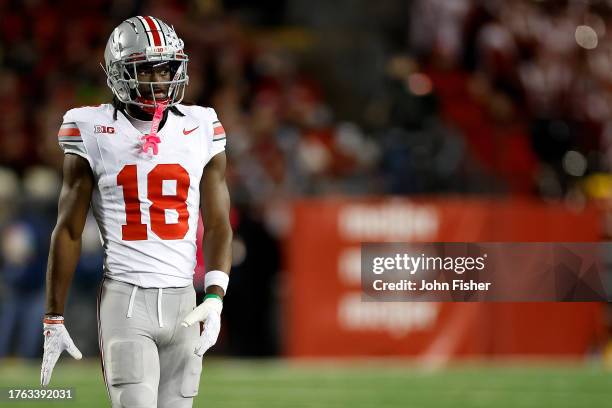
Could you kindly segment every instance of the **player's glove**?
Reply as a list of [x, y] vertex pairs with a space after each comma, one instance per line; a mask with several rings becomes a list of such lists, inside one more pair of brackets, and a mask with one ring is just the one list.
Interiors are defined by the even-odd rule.
[[195, 348], [194, 353], [201, 357], [211, 347], [216, 343], [220, 332], [221, 322], [221, 313], [223, 305], [222, 300], [218, 297], [214, 295], [207, 295], [203, 303], [198, 306], [185, 317], [181, 324], [184, 328], [191, 326], [195, 323], [204, 322], [203, 332], [200, 337], [199, 345]]
[[55, 316], [51, 317], [46, 317], [43, 321], [44, 347], [44, 351], [41, 372], [41, 377], [40, 381], [42, 386], [46, 386], [49, 384], [54, 367], [61, 353], [65, 350], [73, 357], [78, 360], [82, 359], [82, 354], [75, 345], [64, 325], [64, 319], [60, 316]]

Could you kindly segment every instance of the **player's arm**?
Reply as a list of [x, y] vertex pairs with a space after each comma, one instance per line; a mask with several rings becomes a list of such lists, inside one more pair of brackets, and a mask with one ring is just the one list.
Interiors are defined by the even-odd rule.
[[44, 349], [40, 381], [44, 387], [49, 384], [54, 367], [61, 353], [66, 349], [75, 359], [81, 359], [82, 355], [72, 340], [64, 325], [63, 314], [67, 295], [80, 254], [81, 246], [81, 236], [85, 223], [93, 189], [93, 176], [87, 160], [75, 154], [65, 154], [63, 168], [63, 182], [59, 200], [57, 222], [51, 237], [51, 241], [46, 280], [46, 313], [43, 321]]
[[[220, 152], [211, 158], [204, 170], [200, 185], [201, 203], [201, 211], [203, 219], [204, 229], [203, 248], [206, 267], [208, 271], [220, 271], [229, 275], [231, 264], [231, 253], [232, 231], [229, 219], [230, 199], [225, 177], [226, 163], [226, 157], [224, 152]], [[206, 288], [206, 294], [215, 294], [223, 298], [224, 290], [221, 286], [214, 284]]]
[[68, 290], [72, 280], [81, 251], [81, 238], [91, 200], [94, 182], [93, 175], [86, 159], [74, 154], [65, 154], [63, 168], [63, 181], [58, 206], [58, 215], [56, 225], [52, 233], [46, 278], [46, 315], [63, 315]]
[[204, 238], [203, 242], [205, 262], [207, 266], [208, 272], [205, 277], [206, 295], [203, 303], [198, 306], [185, 317], [182, 323], [183, 327], [189, 327], [198, 322], [204, 323], [199, 346], [194, 350], [195, 354], [201, 356], [216, 343], [220, 330], [221, 321], [222, 301], [227, 287], [229, 271], [231, 266], [231, 253], [232, 231], [229, 220], [230, 200], [225, 177], [226, 161], [225, 152], [220, 152], [213, 156], [204, 169], [200, 185], [201, 203], [201, 210], [204, 226]]

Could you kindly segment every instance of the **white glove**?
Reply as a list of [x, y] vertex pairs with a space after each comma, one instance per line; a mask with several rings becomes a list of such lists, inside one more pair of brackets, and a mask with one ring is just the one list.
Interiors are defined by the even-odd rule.
[[73, 357], [78, 360], [82, 359], [82, 354], [75, 345], [63, 323], [63, 318], [57, 317], [45, 318], [43, 325], [44, 343], [44, 351], [41, 372], [41, 377], [40, 381], [42, 386], [46, 386], [49, 384], [54, 367], [61, 353], [65, 350]]
[[195, 323], [204, 322], [204, 326], [202, 334], [201, 333], [199, 344], [194, 351], [195, 354], [202, 357], [205, 352], [216, 343], [220, 332], [221, 322], [221, 313], [223, 305], [222, 301], [218, 298], [214, 297], [207, 297], [203, 302], [187, 315], [181, 323], [182, 327], [187, 327], [191, 326]]

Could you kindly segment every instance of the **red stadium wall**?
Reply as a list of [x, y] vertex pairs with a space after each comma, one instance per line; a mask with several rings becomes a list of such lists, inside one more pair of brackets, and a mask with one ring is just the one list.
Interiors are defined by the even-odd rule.
[[407, 200], [403, 199], [335, 200], [304, 200], [294, 204], [291, 232], [287, 244], [286, 260], [288, 293], [285, 299], [286, 327], [286, 354], [295, 357], [322, 356], [413, 356], [441, 362], [454, 357], [525, 355], [579, 356], [584, 354], [601, 340], [604, 321], [602, 304], [590, 303], [419, 303], [362, 302], [360, 288], [360, 257], [359, 246], [361, 242], [511, 241], [516, 242], [545, 241], [569, 242], [596, 241], [600, 238], [600, 217], [595, 210], [572, 211], [560, 204], [546, 204], [524, 200], [509, 201], [452, 199]]

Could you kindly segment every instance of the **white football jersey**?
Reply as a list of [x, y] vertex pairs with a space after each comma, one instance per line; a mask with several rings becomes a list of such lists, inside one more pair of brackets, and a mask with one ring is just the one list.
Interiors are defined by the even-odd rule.
[[113, 118], [114, 108], [110, 103], [93, 107], [83, 107], [70, 110], [65, 114], [58, 136], [60, 145], [65, 153], [72, 153], [83, 157], [88, 161], [93, 173], [95, 182], [91, 206], [99, 227], [105, 253], [104, 272], [107, 277], [147, 288], [184, 287], [191, 284], [196, 262], [196, 233], [200, 210], [200, 182], [204, 167], [212, 157], [225, 150], [225, 133], [214, 109], [197, 106], [177, 105], [182, 117], [170, 112], [163, 127], [158, 133], [161, 140], [157, 155], [142, 150], [142, 133], [135, 129], [123, 113], [117, 111], [117, 120]]

